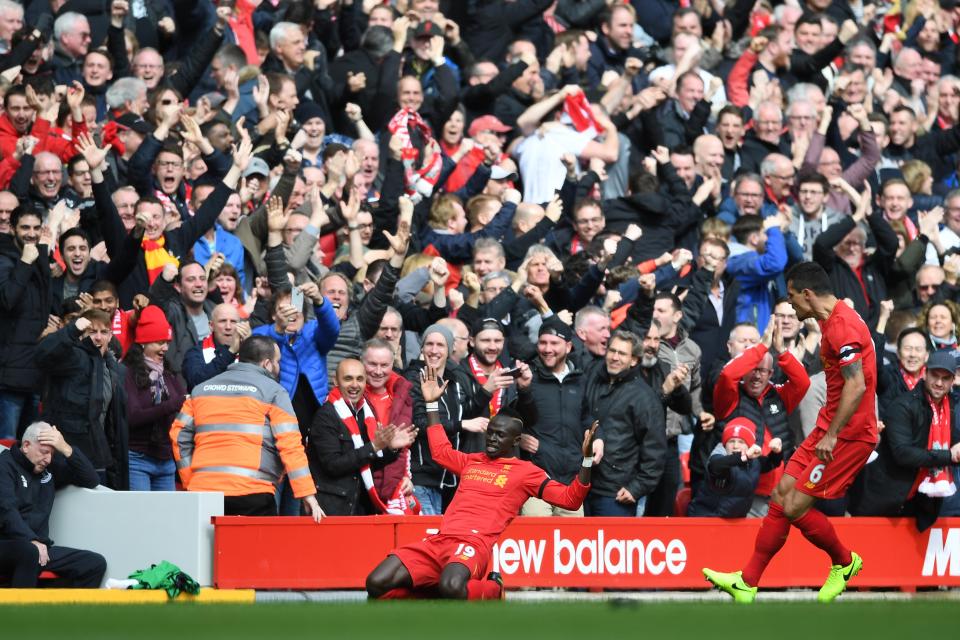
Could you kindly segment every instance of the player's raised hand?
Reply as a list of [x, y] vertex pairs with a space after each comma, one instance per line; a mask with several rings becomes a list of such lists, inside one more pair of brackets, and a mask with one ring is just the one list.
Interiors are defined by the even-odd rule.
[[436, 367], [426, 367], [421, 373], [421, 390], [424, 401], [428, 403], [437, 402], [443, 395], [449, 382], [444, 381], [441, 386]]
[[584, 438], [582, 446], [582, 451], [584, 458], [589, 457], [594, 455], [593, 445], [596, 432], [599, 426], [599, 421], [595, 420], [589, 429], [584, 431]]

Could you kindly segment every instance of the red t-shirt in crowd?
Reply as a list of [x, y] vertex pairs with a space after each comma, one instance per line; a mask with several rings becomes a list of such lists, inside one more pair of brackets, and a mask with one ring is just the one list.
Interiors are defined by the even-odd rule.
[[453, 449], [441, 425], [430, 425], [427, 432], [431, 454], [437, 463], [460, 477], [460, 483], [454, 498], [444, 514], [439, 533], [447, 535], [479, 536], [492, 545], [509, 524], [518, 514], [523, 503], [530, 497], [537, 497], [564, 509], [577, 510], [590, 488], [576, 479], [568, 486], [550, 479], [543, 470], [530, 462], [514, 458], [490, 458], [484, 453], [466, 454]]
[[841, 428], [837, 439], [876, 443], [878, 439], [876, 401], [876, 383], [877, 375], [875, 351], [870, 331], [858, 313], [842, 301], [838, 301], [830, 315], [825, 321], [818, 321], [822, 334], [820, 355], [826, 378], [827, 394], [826, 403], [818, 415], [817, 428], [827, 430], [838, 408], [844, 381], [840, 368], [861, 362], [866, 388], [859, 405], [847, 424]]

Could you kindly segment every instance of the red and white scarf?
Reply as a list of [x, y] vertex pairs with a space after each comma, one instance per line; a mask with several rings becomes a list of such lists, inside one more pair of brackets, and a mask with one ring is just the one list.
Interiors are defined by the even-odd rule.
[[922, 366], [917, 373], [913, 374], [910, 373], [900, 366], [900, 372], [903, 379], [909, 390], [913, 390], [917, 384], [925, 375], [925, 366]]
[[[482, 385], [486, 383], [489, 375], [482, 369], [478, 360], [473, 354], [468, 357], [468, 362], [471, 372], [477, 381]], [[498, 389], [493, 395], [489, 404], [489, 412], [491, 418], [498, 414], [501, 409], [505, 392], [504, 389]]]
[[575, 129], [581, 133], [592, 129], [595, 136], [604, 130], [595, 119], [591, 106], [584, 93], [581, 91], [568, 96], [564, 100], [564, 112], [570, 119]]
[[[369, 465], [364, 465], [360, 470], [362, 480], [371, 502], [379, 513], [384, 514], [401, 515], [413, 513], [401, 491], [399, 482], [390, 499], [385, 504], [380, 497], [374, 484], [372, 472]], [[338, 416], [347, 428], [351, 436], [355, 449], [360, 449], [365, 445], [355, 415], [343, 397], [339, 389], [335, 387], [328, 392], [327, 400], [333, 404]], [[365, 400], [362, 400], [357, 412], [362, 413], [365, 427], [369, 440], [372, 441], [379, 426], [373, 410]], [[382, 451], [377, 451], [376, 456], [383, 457]]]
[[[956, 494], [956, 486], [953, 480], [949, 467], [940, 467], [936, 468], [920, 468], [915, 485], [918, 493], [935, 498], [945, 498]], [[928, 396], [933, 415], [931, 422], [927, 450], [950, 450], [951, 419], [949, 401], [946, 394], [937, 405], [932, 402]]]
[[[388, 124], [388, 130], [404, 144], [401, 153], [405, 174], [406, 195], [416, 203], [431, 196], [440, 176], [442, 165], [441, 149], [433, 137], [429, 126], [417, 112], [408, 108], [404, 108], [397, 112]], [[429, 160], [423, 163], [419, 170], [415, 166], [421, 152], [413, 145], [411, 134], [414, 130], [419, 132], [424, 142], [424, 147], [433, 145], [433, 153]]]

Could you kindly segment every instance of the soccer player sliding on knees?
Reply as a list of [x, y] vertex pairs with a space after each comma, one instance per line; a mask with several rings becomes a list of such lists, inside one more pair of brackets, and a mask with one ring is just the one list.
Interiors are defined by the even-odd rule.
[[753, 555], [742, 571], [727, 574], [703, 568], [704, 576], [719, 589], [731, 595], [738, 603], [754, 602], [762, 572], [786, 541], [791, 525], [799, 529], [805, 538], [830, 556], [832, 567], [817, 597], [820, 602], [831, 602], [845, 590], [848, 582], [862, 570], [862, 559], [843, 545], [830, 522], [820, 511], [811, 508], [817, 499], [835, 499], [843, 496], [866, 463], [878, 440], [876, 407], [876, 359], [870, 332], [859, 314], [833, 294], [828, 274], [815, 262], [796, 264], [787, 274], [788, 297], [800, 320], [815, 318], [821, 327], [821, 356], [826, 377], [827, 398], [817, 417], [816, 427], [791, 457], [772, 496], [768, 514], [763, 520], [757, 536]]
[[454, 498], [444, 514], [439, 533], [418, 542], [395, 549], [367, 576], [366, 587], [370, 597], [383, 599], [429, 597], [478, 600], [503, 598], [503, 583], [498, 573], [486, 574], [494, 544], [528, 498], [534, 496], [561, 508], [575, 510], [580, 507], [589, 489], [593, 456], [593, 439], [598, 426], [597, 421], [585, 432], [582, 450], [584, 458], [578, 477], [568, 486], [550, 479], [541, 468], [513, 456], [520, 442], [523, 424], [517, 413], [508, 408], [502, 409], [487, 425], [485, 453], [466, 454], [453, 449], [440, 422], [438, 404], [447, 383], [440, 386], [435, 369], [428, 368], [421, 376], [421, 387], [429, 424], [427, 434], [431, 454], [438, 464], [461, 478]]

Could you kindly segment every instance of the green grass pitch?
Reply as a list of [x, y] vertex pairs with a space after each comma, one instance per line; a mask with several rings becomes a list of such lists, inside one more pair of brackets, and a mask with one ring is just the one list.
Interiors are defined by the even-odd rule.
[[695, 638], [699, 640], [764, 637], [773, 640], [837, 638], [861, 639], [894, 638], [901, 640], [954, 637], [960, 617], [960, 603], [952, 600], [837, 602], [829, 606], [810, 603], [774, 603], [736, 606], [731, 603], [695, 602], [640, 603], [584, 602], [449, 603], [437, 602], [341, 603], [267, 603], [252, 605], [173, 604], [165, 606], [0, 606], [0, 635], [4, 638], [54, 638], [67, 640], [121, 638], [239, 639], [309, 638], [401, 640], [434, 638], [499, 640], [512, 637], [591, 640], [630, 638]]

